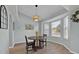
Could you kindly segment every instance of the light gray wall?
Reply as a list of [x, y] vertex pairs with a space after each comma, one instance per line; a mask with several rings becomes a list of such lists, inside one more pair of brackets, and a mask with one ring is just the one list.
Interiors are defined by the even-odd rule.
[[[70, 21], [70, 29], [69, 33], [70, 45], [70, 49], [75, 53], [79, 53], [79, 45], [78, 47], [79, 43], [79, 23], [74, 22]], [[74, 8], [72, 11], [71, 9], [69, 16], [73, 14], [75, 11], [79, 10], [79, 6], [73, 6], [78, 8]]]
[[24, 23], [20, 20], [21, 21], [16, 21], [14, 22], [15, 26], [13, 27], [15, 27], [14, 32], [14, 43], [18, 43], [19, 42], [24, 41], [24, 33], [25, 35], [24, 30]]
[[[0, 29], [0, 54], [6, 54], [6, 53], [9, 53], [9, 49], [8, 48], [9, 48], [9, 26], [8, 26], [8, 29]], [[6, 5], [6, 9], [7, 9], [8, 15], [9, 15], [9, 11]], [[8, 17], [9, 17], [9, 16]], [[9, 20], [8, 20], [9, 21]], [[8, 22], [9, 23], [9, 22]]]
[[4, 29], [0, 29], [0, 54], [4, 54], [9, 52], [8, 47], [9, 49], [9, 34], [8, 30]]
[[71, 45], [70, 44], [71, 48], [70, 46], [71, 50], [77, 53], [79, 53], [79, 45], [78, 47], [79, 43], [79, 23], [76, 23], [71, 21], [70, 28], [70, 34], [69, 38], [71, 42], [70, 41]]

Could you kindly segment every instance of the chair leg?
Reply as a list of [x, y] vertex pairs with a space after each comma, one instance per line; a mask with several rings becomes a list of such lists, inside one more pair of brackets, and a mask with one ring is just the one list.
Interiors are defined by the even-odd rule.
[[45, 46], [47, 46], [47, 40], [45, 43]]
[[36, 51], [35, 42], [32, 46], [32, 48], [35, 52]]
[[32, 45], [32, 50], [34, 50], [34, 45]]
[[26, 52], [28, 55], [28, 47], [26, 45]]
[[27, 49], [27, 53], [28, 55], [28, 51]]
[[45, 42], [41, 42], [42, 48], [44, 48]]

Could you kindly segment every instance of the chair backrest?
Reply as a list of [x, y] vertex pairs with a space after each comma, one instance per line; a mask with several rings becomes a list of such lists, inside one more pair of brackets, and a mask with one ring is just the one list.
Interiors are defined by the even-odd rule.
[[47, 40], [47, 34], [43, 34], [43, 36], [44, 40]]
[[43, 34], [43, 36], [47, 36], [47, 34]]
[[28, 44], [27, 36], [25, 36], [26, 44]]

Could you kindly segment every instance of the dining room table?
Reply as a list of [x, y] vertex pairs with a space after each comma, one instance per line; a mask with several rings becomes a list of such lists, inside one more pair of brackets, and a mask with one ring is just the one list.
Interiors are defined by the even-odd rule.
[[39, 41], [44, 39], [43, 36], [31, 36], [27, 38], [30, 40], [34, 40], [35, 44], [34, 43], [35, 47], [35, 50], [40, 49], [42, 49], [44, 47], [44, 43]]

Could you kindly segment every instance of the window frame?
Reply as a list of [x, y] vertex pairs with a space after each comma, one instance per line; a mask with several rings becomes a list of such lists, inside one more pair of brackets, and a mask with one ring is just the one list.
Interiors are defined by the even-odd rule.
[[[70, 21], [68, 16], [66, 16], [64, 20], [64, 39], [68, 40], [69, 38], [69, 31], [70, 25]], [[67, 32], [66, 33], [66, 31], [67, 31]]]
[[[52, 21], [50, 24], [51, 25], [51, 33], [50, 33], [52, 37], [61, 37], [61, 29], [60, 29], [60, 35], [58, 36], [55, 35], [54, 36], [52, 35], [52, 23], [54, 23], [59, 21], [60, 22], [60, 26], [61, 26], [61, 20]], [[61, 28], [61, 27], [60, 28]]]
[[[7, 10], [5, 6], [6, 5], [1, 5], [0, 8], [0, 29], [8, 29], [8, 17]], [[3, 9], [3, 17], [2, 15], [1, 11], [2, 12]], [[3, 23], [3, 27], [2, 25]], [[5, 19], [5, 17], [6, 17], [6, 18]], [[3, 19], [2, 20], [2, 18], [3, 18]]]

